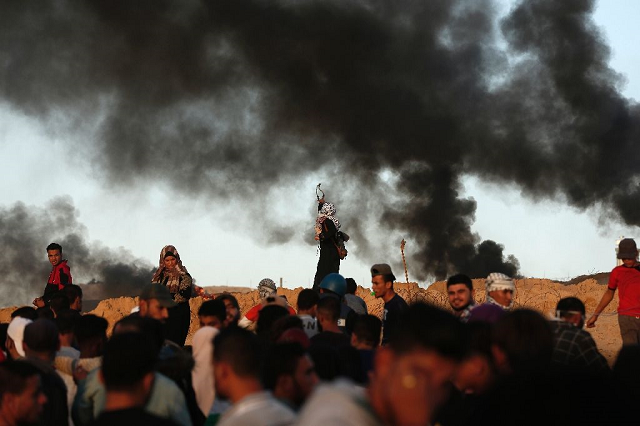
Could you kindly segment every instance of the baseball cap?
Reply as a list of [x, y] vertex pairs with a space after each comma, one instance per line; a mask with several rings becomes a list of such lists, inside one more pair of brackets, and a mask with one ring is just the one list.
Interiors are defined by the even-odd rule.
[[24, 330], [28, 324], [32, 323], [32, 321], [28, 319], [20, 317], [15, 317], [11, 322], [8, 327], [7, 331], [7, 335], [14, 341], [16, 349], [19, 355], [23, 357], [26, 355], [23, 348], [23, 344]]
[[620, 259], [636, 259], [637, 255], [637, 248], [636, 244], [634, 240], [630, 238], [626, 238], [621, 240], [618, 247], [618, 251], [617, 258]]
[[371, 276], [374, 277], [380, 275], [391, 275], [392, 279], [394, 282], [396, 278], [392, 272], [391, 267], [387, 264], [376, 264], [371, 267]]
[[145, 286], [142, 291], [140, 295], [140, 300], [145, 300], [156, 299], [159, 303], [160, 306], [170, 308], [176, 306], [177, 304], [174, 300], [168, 288], [161, 284], [156, 284], [152, 283]]

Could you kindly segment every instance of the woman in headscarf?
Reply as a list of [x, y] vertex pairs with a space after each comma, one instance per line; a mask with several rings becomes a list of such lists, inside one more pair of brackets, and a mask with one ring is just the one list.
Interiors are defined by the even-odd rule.
[[189, 330], [191, 317], [190, 312], [189, 300], [192, 293], [192, 278], [182, 263], [180, 256], [176, 248], [171, 245], [166, 245], [160, 253], [159, 266], [152, 279], [152, 282], [161, 284], [167, 287], [178, 305], [169, 309], [169, 316], [166, 322], [166, 338], [183, 347]]
[[339, 249], [338, 232], [341, 225], [337, 218], [335, 217], [336, 209], [333, 203], [325, 202], [323, 198], [319, 200], [319, 211], [316, 219], [315, 228], [315, 238], [319, 243], [319, 248], [320, 254], [314, 281], [313, 289], [317, 290], [320, 283], [325, 276], [331, 273], [338, 273], [341, 259]]

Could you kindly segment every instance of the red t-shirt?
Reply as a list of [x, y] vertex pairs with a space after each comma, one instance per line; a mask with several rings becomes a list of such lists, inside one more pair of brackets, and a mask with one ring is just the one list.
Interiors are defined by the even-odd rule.
[[632, 268], [621, 265], [613, 269], [609, 279], [608, 288], [615, 291], [617, 288], [619, 291], [619, 302], [618, 313], [621, 315], [636, 316], [640, 316], [640, 271], [632, 267]]
[[[251, 308], [245, 315], [247, 319], [253, 322], [257, 321], [259, 316], [259, 312], [262, 308], [263, 306], [262, 304], [258, 304]], [[290, 306], [287, 306], [288, 310], [291, 315], [296, 315], [296, 311]]]

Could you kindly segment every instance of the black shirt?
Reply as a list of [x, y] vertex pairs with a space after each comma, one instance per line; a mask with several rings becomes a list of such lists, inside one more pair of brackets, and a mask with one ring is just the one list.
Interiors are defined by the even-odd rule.
[[147, 425], [160, 426], [178, 426], [176, 423], [170, 420], [156, 416], [147, 412], [141, 407], [135, 407], [119, 410], [102, 412], [96, 420], [89, 425], [94, 426], [107, 426], [111, 425], [126, 426], [143, 426]]
[[396, 294], [392, 299], [385, 303], [382, 322], [383, 330], [382, 345], [386, 345], [393, 336], [395, 332], [395, 328], [398, 326], [403, 312], [409, 307], [403, 298]]

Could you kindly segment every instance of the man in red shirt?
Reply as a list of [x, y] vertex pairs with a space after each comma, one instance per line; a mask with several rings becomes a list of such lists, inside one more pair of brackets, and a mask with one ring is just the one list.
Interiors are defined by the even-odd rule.
[[62, 258], [62, 247], [56, 243], [51, 243], [47, 248], [48, 259], [52, 265], [52, 270], [50, 274], [42, 297], [34, 299], [33, 304], [38, 307], [43, 307], [49, 304], [52, 295], [58, 291], [62, 290], [66, 286], [72, 283], [72, 277], [70, 272], [70, 268], [67, 263], [68, 261]]
[[640, 343], [640, 269], [640, 265], [637, 260], [638, 250], [634, 240], [627, 238], [620, 241], [617, 257], [622, 260], [623, 264], [613, 269], [610, 275], [608, 286], [594, 313], [589, 319], [586, 324], [588, 328], [594, 327], [599, 316], [613, 298], [616, 290], [619, 289], [618, 319], [623, 345], [636, 345]]
[[258, 288], [261, 300], [258, 304], [252, 307], [239, 321], [238, 325], [243, 328], [247, 328], [258, 321], [260, 309], [269, 304], [277, 304], [283, 306], [289, 310], [290, 315], [296, 315], [296, 311], [291, 307], [285, 299], [277, 295], [277, 288], [275, 282], [268, 278], [266, 278], [259, 281]]

